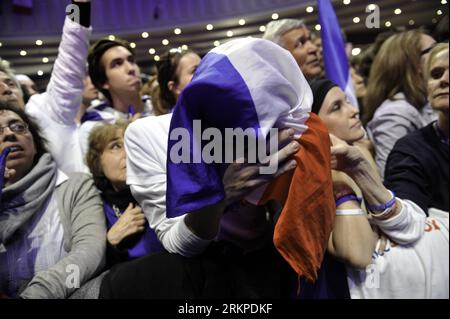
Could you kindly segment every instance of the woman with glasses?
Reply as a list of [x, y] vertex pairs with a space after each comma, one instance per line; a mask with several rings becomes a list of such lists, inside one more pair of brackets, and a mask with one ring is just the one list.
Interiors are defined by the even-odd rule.
[[385, 41], [376, 56], [371, 68], [366, 94], [364, 98], [364, 112], [363, 123], [367, 125], [368, 134], [374, 145], [376, 161], [381, 175], [384, 176], [386, 160], [396, 141], [407, 134], [423, 127], [434, 121], [436, 117], [427, 101], [427, 95], [426, 84], [424, 79], [425, 67], [429, 53], [429, 49], [435, 45], [435, 39], [417, 30], [412, 30], [393, 35]]
[[107, 124], [96, 127], [90, 135], [88, 152], [86, 159], [95, 184], [100, 191], [107, 223], [107, 268], [114, 264], [163, 250], [155, 234], [149, 227], [142, 210], [133, 197], [129, 187], [126, 183], [126, 154], [124, 144], [124, 134], [129, 122], [125, 121], [119, 121], [115, 124]]
[[37, 126], [30, 117], [21, 110], [11, 105], [0, 103], [0, 195], [0, 295], [12, 298], [67, 298], [103, 268], [105, 257], [105, 221], [100, 198], [89, 176], [82, 174], [74, 174], [69, 177], [57, 169], [56, 163], [47, 150], [43, 139]]

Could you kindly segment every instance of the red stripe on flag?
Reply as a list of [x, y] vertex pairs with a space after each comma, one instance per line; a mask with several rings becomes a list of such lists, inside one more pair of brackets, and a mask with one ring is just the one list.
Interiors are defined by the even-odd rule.
[[336, 210], [333, 192], [330, 158], [330, 144], [329, 132], [318, 116], [312, 113], [306, 123], [308, 128], [302, 135], [299, 141], [301, 145], [300, 149], [295, 156], [297, 167], [294, 171], [279, 177], [267, 187], [261, 201], [262, 204], [270, 200], [277, 200], [285, 204], [276, 225], [273, 239], [276, 247], [283, 257], [297, 273], [299, 276], [303, 276], [310, 282], [317, 280], [317, 272], [321, 265], [328, 242], [334, 223], [334, 219]]

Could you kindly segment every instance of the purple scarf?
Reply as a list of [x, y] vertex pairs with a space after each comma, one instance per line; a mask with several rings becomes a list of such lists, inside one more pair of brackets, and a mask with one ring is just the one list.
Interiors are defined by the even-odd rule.
[[[164, 250], [154, 231], [148, 226], [148, 223], [146, 223], [144, 231], [139, 235], [137, 242], [133, 242], [132, 246], [127, 249], [129, 258], [131, 259], [140, 257], [145, 256], [152, 253], [160, 252]], [[104, 201], [104, 211], [106, 216], [107, 222], [107, 226], [108, 230], [116, 223], [119, 218], [116, 214], [112, 207]], [[121, 211], [122, 214], [125, 211]]]

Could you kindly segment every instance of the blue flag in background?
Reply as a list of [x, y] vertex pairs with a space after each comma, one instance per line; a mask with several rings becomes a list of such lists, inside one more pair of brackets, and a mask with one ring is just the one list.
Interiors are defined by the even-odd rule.
[[323, 50], [323, 56], [327, 78], [337, 84], [346, 94], [351, 104], [358, 108], [358, 104], [355, 92], [352, 84], [349, 64], [345, 49], [345, 45], [338, 20], [330, 0], [318, 0], [319, 15], [319, 19], [321, 27], [321, 35]]
[[2, 191], [4, 183], [4, 175], [5, 171], [6, 159], [11, 149], [8, 147], [9, 148], [5, 148], [0, 154], [0, 202], [1, 204], [2, 192]]

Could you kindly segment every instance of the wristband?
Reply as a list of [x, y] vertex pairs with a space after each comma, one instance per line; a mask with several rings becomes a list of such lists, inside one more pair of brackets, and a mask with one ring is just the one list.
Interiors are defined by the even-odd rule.
[[359, 198], [354, 194], [349, 194], [351, 195], [346, 195], [338, 198], [336, 201], [336, 207], [337, 207], [342, 204], [348, 201], [356, 201], [361, 204], [362, 200], [363, 199]]
[[388, 202], [380, 205], [368, 205], [368, 209], [372, 212], [383, 212], [383, 213], [387, 210], [392, 208], [395, 204], [396, 200], [395, 194], [391, 191], [389, 190], [390, 194], [391, 192], [392, 197]]
[[353, 216], [362, 215], [366, 215], [366, 213], [361, 209], [344, 209], [340, 210], [336, 210], [336, 216]]

